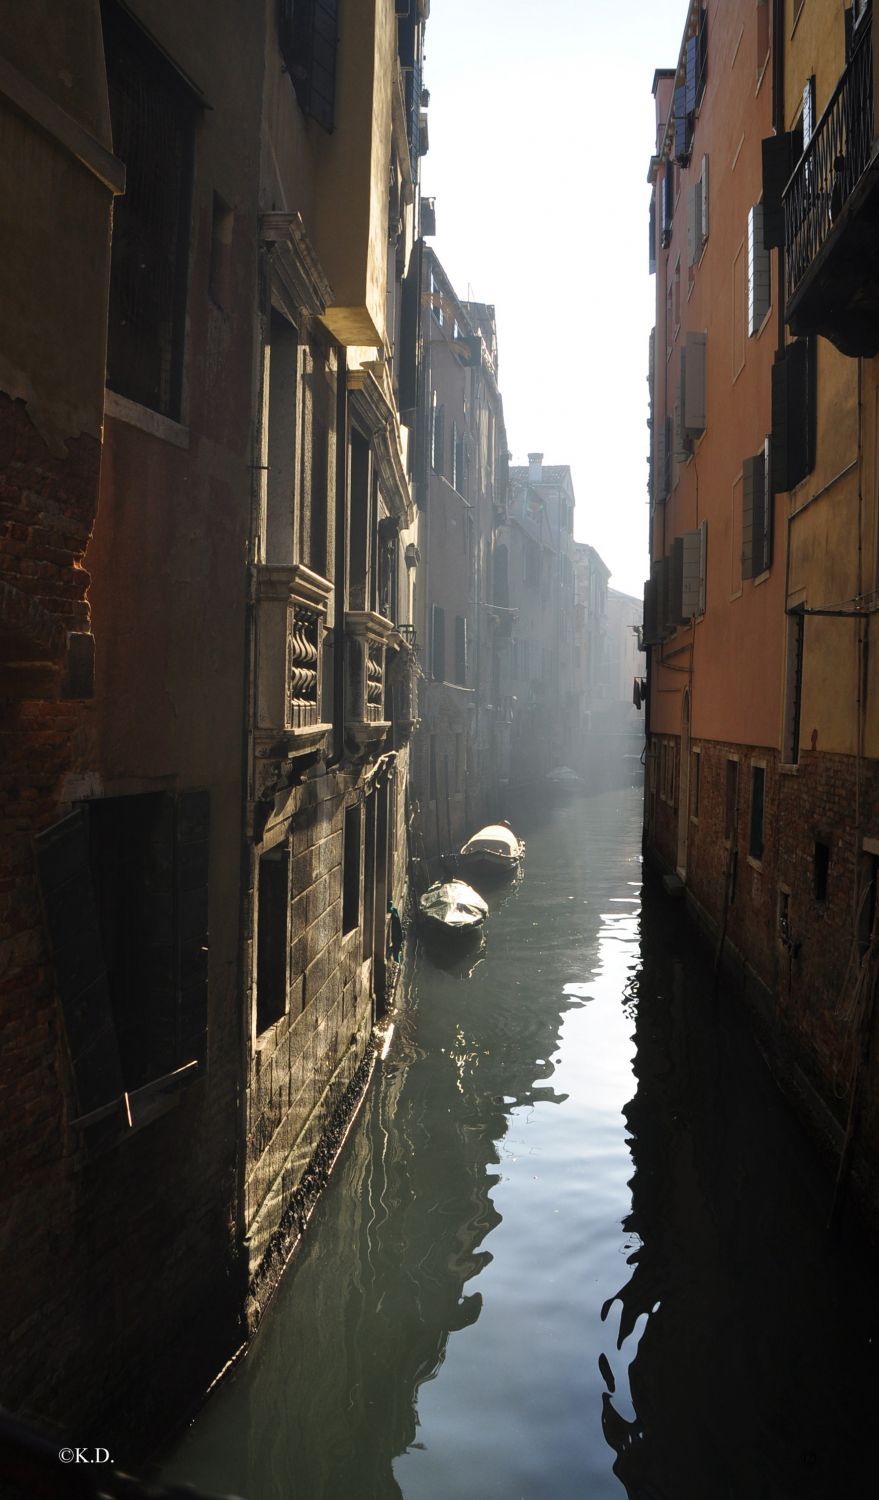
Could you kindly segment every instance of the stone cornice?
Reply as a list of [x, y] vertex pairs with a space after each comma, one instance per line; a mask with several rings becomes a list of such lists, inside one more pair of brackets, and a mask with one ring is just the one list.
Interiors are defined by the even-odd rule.
[[333, 301], [332, 288], [322, 269], [316, 252], [307, 234], [300, 213], [272, 213], [263, 214], [260, 221], [261, 239], [269, 248], [272, 271], [277, 281], [279, 291], [289, 299], [290, 310], [295, 313], [301, 310], [313, 316], [322, 316]]

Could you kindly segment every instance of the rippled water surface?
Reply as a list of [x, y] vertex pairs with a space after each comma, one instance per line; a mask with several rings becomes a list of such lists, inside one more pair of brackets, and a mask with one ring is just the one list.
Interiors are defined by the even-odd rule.
[[304, 1242], [246, 1359], [220, 1387], [165, 1463], [165, 1476], [254, 1500], [542, 1500], [831, 1500], [851, 1494], [866, 1465], [875, 1403], [876, 1289], [856, 1242], [829, 1245], [824, 1229], [830, 1184], [783, 1108], [733, 1000], [712, 999], [710, 974], [678, 909], [640, 882], [640, 793], [628, 790], [580, 798], [515, 820], [528, 841], [525, 874], [519, 886], [494, 894], [485, 954], [472, 971], [441, 968], [417, 953], [390, 1049]]

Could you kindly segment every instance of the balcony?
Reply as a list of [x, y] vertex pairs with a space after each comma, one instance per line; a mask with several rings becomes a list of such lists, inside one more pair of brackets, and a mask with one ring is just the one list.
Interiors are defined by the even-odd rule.
[[784, 318], [796, 336], [822, 334], [846, 355], [871, 357], [879, 353], [879, 154], [874, 106], [872, 20], [868, 14], [857, 27], [852, 55], [783, 193], [787, 301]]
[[386, 691], [389, 696], [395, 748], [409, 741], [419, 722], [418, 701], [418, 679], [421, 674], [417, 658], [417, 648], [414, 626], [401, 624], [388, 638], [386, 660]]
[[332, 725], [321, 720], [323, 637], [328, 606], [332, 593], [331, 584], [301, 564], [259, 567], [256, 578], [256, 752], [258, 759], [288, 759], [320, 749]]
[[394, 629], [393, 622], [372, 611], [350, 611], [345, 613], [346, 651], [346, 684], [345, 739], [346, 749], [354, 760], [363, 760], [377, 752], [387, 735], [390, 725], [385, 702], [386, 677], [385, 662], [388, 641]]

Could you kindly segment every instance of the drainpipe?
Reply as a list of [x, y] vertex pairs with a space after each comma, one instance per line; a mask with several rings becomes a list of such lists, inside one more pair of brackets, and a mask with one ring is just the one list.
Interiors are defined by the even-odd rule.
[[346, 524], [349, 456], [348, 429], [347, 359], [345, 348], [340, 346], [338, 350], [336, 405], [336, 482], [335, 505], [334, 611], [335, 628], [333, 656], [333, 753], [324, 765], [327, 772], [336, 768], [342, 761], [344, 750], [346, 640], [344, 624], [347, 545]]

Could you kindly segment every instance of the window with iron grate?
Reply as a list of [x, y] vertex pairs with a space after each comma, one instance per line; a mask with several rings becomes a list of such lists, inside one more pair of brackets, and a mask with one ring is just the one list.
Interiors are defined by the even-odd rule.
[[179, 73], [120, 7], [106, 2], [103, 8], [104, 39], [114, 151], [126, 166], [126, 190], [114, 206], [108, 330], [107, 383], [114, 392], [177, 421], [181, 415], [196, 100]]
[[338, 0], [279, 0], [279, 40], [281, 52], [301, 109], [329, 132], [334, 129], [335, 97], [335, 74]]

